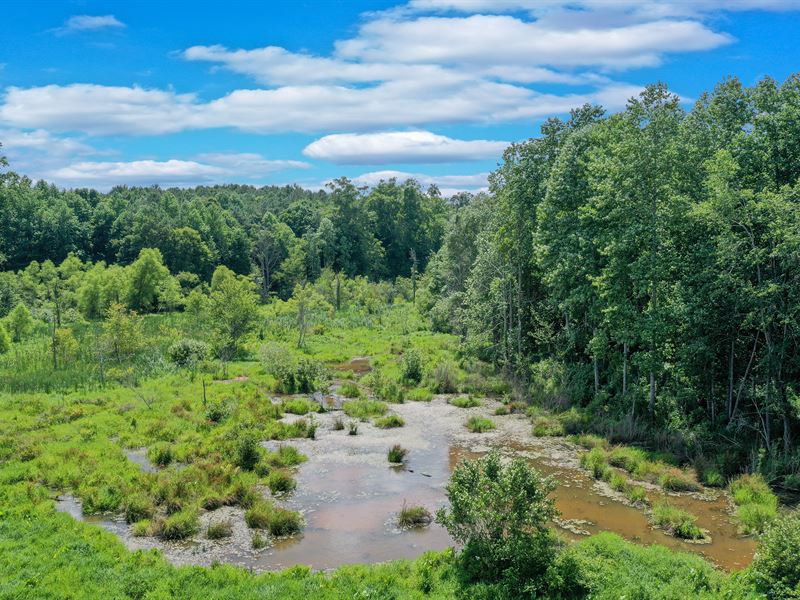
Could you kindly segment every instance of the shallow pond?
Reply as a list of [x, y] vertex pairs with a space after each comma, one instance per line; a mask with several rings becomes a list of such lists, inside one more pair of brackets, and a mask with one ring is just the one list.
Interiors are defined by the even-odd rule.
[[[426, 550], [447, 548], [452, 543], [445, 530], [435, 524], [420, 530], [401, 530], [395, 521], [403, 503], [424, 505], [432, 512], [446, 503], [444, 489], [452, 469], [463, 459], [475, 458], [495, 446], [505, 455], [524, 455], [540, 469], [560, 481], [554, 496], [562, 517], [560, 533], [577, 540], [583, 534], [611, 530], [630, 540], [645, 544], [659, 543], [676, 549], [700, 553], [725, 569], [739, 569], [749, 564], [756, 546], [752, 539], [739, 536], [729, 514], [727, 498], [720, 492], [703, 495], [670, 495], [669, 501], [697, 515], [699, 526], [709, 531], [711, 543], [701, 545], [684, 542], [651, 527], [643, 510], [625, 504], [603, 483], [592, 480], [578, 465], [579, 452], [573, 444], [556, 438], [534, 438], [530, 433], [530, 421], [518, 415], [492, 416], [498, 429], [484, 434], [470, 434], [462, 425], [470, 414], [491, 415], [496, 403], [487, 400], [482, 407], [462, 409], [448, 405], [445, 397], [436, 397], [432, 402], [390, 405], [407, 423], [403, 428], [382, 430], [360, 422], [357, 436], [333, 428], [334, 419], [344, 415], [337, 411], [318, 415], [317, 440], [291, 440], [310, 459], [297, 469], [297, 491], [277, 501], [303, 513], [306, 523], [305, 532], [292, 538], [276, 540], [264, 550], [253, 550], [241, 508], [227, 507], [202, 515], [201, 532], [214, 520], [229, 519], [233, 525], [233, 537], [219, 542], [202, 538], [179, 543], [165, 543], [155, 538], [132, 538], [129, 528], [118, 519], [86, 518], [118, 534], [131, 549], [158, 547], [176, 564], [210, 564], [215, 561], [228, 562], [262, 572], [303, 563], [319, 570], [346, 564], [416, 557]], [[410, 450], [405, 467], [390, 467], [386, 453], [395, 442]], [[80, 519], [80, 505], [66, 496], [59, 503], [59, 508]], [[662, 492], [650, 490], [650, 499], [658, 499]], [[286, 420], [300, 418], [287, 414]]]

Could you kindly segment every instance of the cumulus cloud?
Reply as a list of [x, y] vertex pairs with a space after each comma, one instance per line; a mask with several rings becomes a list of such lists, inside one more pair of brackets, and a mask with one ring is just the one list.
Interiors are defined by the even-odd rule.
[[42, 173], [41, 177], [69, 187], [91, 186], [103, 190], [118, 185], [144, 185], [185, 186], [257, 179], [269, 173], [292, 169], [305, 169], [311, 167], [307, 162], [292, 160], [271, 160], [254, 153], [213, 153], [199, 155], [191, 159], [112, 161], [80, 161], [52, 168]]
[[336, 134], [323, 137], [309, 144], [302, 152], [306, 156], [339, 164], [431, 163], [436, 163], [479, 160], [500, 157], [508, 142], [485, 140], [459, 140], [425, 131], [408, 131], [406, 132], [388, 132], [365, 134]]
[[63, 33], [94, 31], [105, 29], [115, 29], [124, 28], [125, 24], [117, 19], [114, 15], [103, 15], [99, 16], [85, 15], [76, 15], [69, 18], [62, 27], [56, 29], [56, 32]]
[[627, 99], [641, 92], [641, 86], [611, 83], [588, 93], [560, 94], [540, 93], [525, 87], [487, 81], [475, 81], [456, 76], [433, 81], [393, 81], [367, 87], [323, 86], [285, 86], [274, 89], [236, 90], [216, 100], [201, 102], [191, 94], [178, 94], [173, 91], [80, 84], [26, 88], [10, 88], [0, 109], [0, 122], [15, 128], [41, 128], [61, 132], [82, 132], [93, 135], [152, 135], [218, 127], [229, 127], [257, 133], [295, 132], [358, 131], [403, 127], [418, 127], [436, 123], [486, 123], [532, 119], [566, 112], [585, 103], [603, 102], [610, 110], [622, 107]]
[[443, 175], [433, 176], [425, 174], [391, 170], [382, 170], [362, 174], [351, 179], [356, 185], [372, 187], [383, 181], [394, 179], [402, 182], [412, 178], [424, 186], [436, 185], [444, 196], [449, 196], [464, 191], [474, 193], [487, 190], [489, 173], [480, 173], [468, 175]]

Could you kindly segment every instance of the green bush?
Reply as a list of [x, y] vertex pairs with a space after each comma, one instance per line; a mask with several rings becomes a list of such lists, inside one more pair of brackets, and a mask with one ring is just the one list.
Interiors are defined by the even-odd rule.
[[472, 396], [461, 396], [449, 400], [449, 404], [461, 408], [471, 408], [481, 406], [481, 402], [476, 398]]
[[800, 598], [800, 560], [798, 560], [798, 549], [800, 549], [800, 511], [796, 510], [773, 521], [765, 530], [751, 567], [751, 572], [758, 588], [772, 600], [795, 598]]
[[495, 424], [490, 419], [479, 416], [472, 416], [466, 421], [465, 425], [472, 433], [483, 433], [495, 428]]
[[747, 474], [734, 479], [730, 484], [729, 488], [733, 501], [736, 506], [736, 515], [745, 533], [752, 533], [757, 534], [763, 532], [769, 523], [777, 517], [778, 499], [764, 479], [760, 474]]
[[401, 427], [405, 425], [405, 421], [399, 416], [395, 414], [392, 414], [379, 418], [374, 421], [375, 426], [384, 429]]
[[300, 393], [312, 393], [319, 387], [325, 375], [325, 369], [321, 362], [302, 356], [298, 357], [285, 347], [279, 344], [269, 344], [262, 349], [262, 357], [266, 371], [276, 379], [276, 391], [289, 394]]
[[400, 367], [403, 380], [410, 383], [420, 383], [423, 377], [423, 365], [421, 356], [418, 350], [414, 348], [410, 348], [404, 352], [401, 361]]
[[272, 506], [265, 501], [261, 500], [253, 504], [245, 513], [245, 521], [248, 527], [255, 529], [266, 529], [269, 524], [272, 511]]
[[398, 444], [396, 444], [390, 448], [387, 457], [389, 462], [394, 464], [398, 464], [403, 462], [409, 451]]
[[744, 533], [751, 534], [761, 534], [766, 528], [777, 516], [777, 508], [764, 504], [751, 503], [738, 506], [736, 510], [736, 515], [742, 526]]
[[253, 470], [261, 458], [263, 451], [260, 445], [260, 437], [253, 431], [248, 430], [239, 434], [235, 444], [235, 464], [248, 471]]
[[445, 361], [436, 366], [430, 376], [432, 388], [436, 393], [445, 394], [454, 393], [458, 391], [458, 369], [456, 365], [450, 361]]
[[481, 459], [462, 462], [454, 471], [446, 489], [450, 507], [437, 512], [437, 521], [446, 527], [450, 535], [462, 548], [457, 559], [459, 570], [466, 581], [485, 584], [501, 584], [510, 598], [545, 596], [550, 583], [549, 576], [557, 556], [556, 538], [547, 523], [558, 514], [549, 495], [556, 485], [549, 479], [542, 477], [526, 460], [517, 458], [507, 466], [502, 465], [498, 454], [494, 451]]
[[179, 367], [193, 367], [210, 356], [210, 347], [204, 342], [192, 339], [184, 338], [173, 343], [168, 349], [167, 354], [169, 360]]
[[672, 535], [679, 538], [693, 540], [701, 539], [705, 536], [702, 531], [696, 524], [697, 518], [689, 513], [683, 510], [666, 503], [659, 503], [654, 506], [652, 516], [653, 521], [656, 526], [660, 527]]

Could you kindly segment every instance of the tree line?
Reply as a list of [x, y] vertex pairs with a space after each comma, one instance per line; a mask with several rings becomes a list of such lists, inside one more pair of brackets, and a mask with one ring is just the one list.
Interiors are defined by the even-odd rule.
[[541, 127], [541, 136], [510, 146], [491, 180], [491, 192], [454, 209], [441, 247], [427, 268], [428, 308], [436, 327], [459, 333], [471, 350], [502, 367], [520, 389], [559, 408], [580, 407], [611, 436], [681, 446], [687, 454], [721, 463], [727, 472], [747, 466], [765, 471], [773, 479], [800, 471], [800, 456], [794, 443], [800, 427], [800, 234], [800, 76], [794, 74], [782, 84], [767, 78], [748, 88], [735, 78], [724, 80], [686, 111], [664, 84], [650, 85], [620, 113], [608, 116], [601, 107], [585, 106], [572, 112], [567, 120], [549, 119]]

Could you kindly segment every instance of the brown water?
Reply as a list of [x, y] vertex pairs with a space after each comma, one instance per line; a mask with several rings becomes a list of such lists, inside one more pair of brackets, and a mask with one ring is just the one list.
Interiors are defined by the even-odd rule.
[[[208, 565], [215, 561], [228, 562], [260, 571], [305, 564], [317, 569], [328, 569], [351, 563], [370, 563], [417, 556], [426, 550], [446, 548], [452, 543], [446, 531], [436, 524], [417, 530], [401, 530], [395, 521], [404, 501], [425, 506], [432, 512], [445, 504], [444, 488], [452, 470], [463, 459], [472, 459], [495, 447], [508, 456], [525, 456], [543, 472], [554, 476], [561, 482], [553, 494], [564, 521], [575, 521], [568, 529], [558, 528], [566, 537], [581, 538], [576, 529], [590, 533], [611, 530], [636, 543], [665, 545], [677, 549], [700, 553], [725, 569], [740, 569], [750, 562], [756, 545], [751, 539], [739, 537], [728, 513], [727, 499], [720, 493], [712, 500], [690, 495], [670, 496], [668, 500], [696, 515], [700, 527], [708, 530], [712, 542], [702, 545], [685, 542], [650, 527], [645, 512], [620, 501], [604, 483], [592, 480], [578, 465], [578, 450], [565, 440], [531, 437], [529, 421], [518, 415], [491, 417], [499, 427], [485, 434], [471, 434], [462, 426], [469, 414], [491, 414], [496, 403], [486, 401], [484, 407], [461, 409], [448, 405], [442, 396], [429, 403], [408, 403], [391, 407], [407, 421], [403, 428], [382, 430], [361, 422], [357, 437], [333, 429], [333, 421], [341, 412], [320, 413], [317, 440], [295, 440], [291, 442], [310, 458], [297, 469], [297, 491], [279, 502], [302, 513], [307, 524], [302, 534], [288, 539], [275, 540], [269, 548], [254, 551], [241, 509], [228, 507], [203, 515], [201, 532], [212, 521], [225, 518], [233, 522], [234, 535], [228, 540], [211, 542], [202, 537], [175, 545], [152, 538], [133, 538], [124, 522], [113, 519], [87, 519], [116, 533], [132, 549], [158, 547], [175, 563]], [[410, 450], [405, 467], [389, 467], [385, 453], [396, 442]], [[80, 519], [80, 506], [67, 496], [59, 507]], [[651, 489], [650, 500], [657, 500], [663, 493]], [[286, 420], [299, 418], [288, 414]]]

